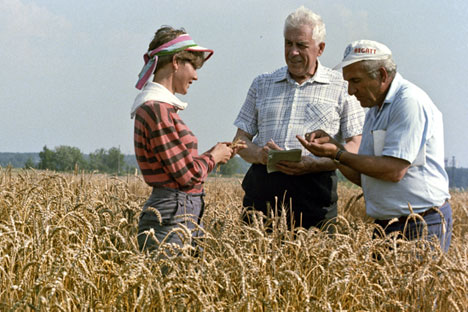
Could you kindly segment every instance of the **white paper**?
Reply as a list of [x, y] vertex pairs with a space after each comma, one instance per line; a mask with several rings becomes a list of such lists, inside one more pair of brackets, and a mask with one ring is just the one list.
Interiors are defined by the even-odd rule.
[[[373, 133], [374, 145], [374, 155], [377, 156], [382, 156], [382, 152], [384, 147], [386, 132], [386, 130], [373, 130], [372, 133]], [[413, 161], [411, 165], [414, 166], [420, 166], [425, 165], [426, 161], [426, 146], [424, 145], [420, 150], [414, 161]]]
[[373, 133], [374, 145], [374, 155], [377, 156], [382, 156], [382, 152], [384, 147], [386, 132], [386, 130], [373, 130], [372, 133]]

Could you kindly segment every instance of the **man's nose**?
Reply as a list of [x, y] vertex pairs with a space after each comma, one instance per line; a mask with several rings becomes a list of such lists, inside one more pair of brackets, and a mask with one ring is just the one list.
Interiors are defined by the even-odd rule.
[[294, 44], [293, 44], [290, 49], [290, 54], [293, 55], [297, 55], [299, 54], [299, 50], [297, 46]]

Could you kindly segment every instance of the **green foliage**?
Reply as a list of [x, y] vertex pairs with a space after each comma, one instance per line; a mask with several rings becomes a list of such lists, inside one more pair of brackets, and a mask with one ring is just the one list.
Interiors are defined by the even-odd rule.
[[120, 173], [129, 169], [124, 160], [124, 156], [117, 147], [112, 147], [107, 151], [102, 148], [97, 150], [89, 155], [89, 168], [92, 170], [96, 170], [101, 172], [112, 173]]
[[40, 160], [38, 166], [39, 169], [48, 169], [58, 171], [72, 171], [77, 167], [81, 169], [86, 169], [87, 165], [86, 161], [84, 159], [83, 155], [78, 148], [74, 147], [66, 146], [61, 146], [57, 147], [53, 150], [48, 149], [47, 146], [44, 146], [43, 151], [39, 153]]
[[31, 157], [29, 158], [28, 158], [24, 165], [25, 170], [26, 169], [30, 169], [35, 168], [35, 164], [32, 159]]
[[[125, 172], [131, 172], [135, 170], [135, 166], [130, 166], [125, 163], [125, 156], [121, 153], [119, 148], [113, 147], [108, 150], [101, 148], [92, 153], [88, 157], [82, 154], [78, 148], [67, 146], [60, 146], [52, 150], [44, 146], [43, 150], [39, 153], [40, 160], [37, 166], [38, 169], [47, 169], [57, 171], [72, 171], [76, 169], [85, 170], [96, 171], [104, 173], [119, 174]], [[24, 165], [31, 168], [35, 166], [31, 161]]]
[[233, 175], [237, 173], [240, 168], [240, 163], [239, 165], [238, 157], [233, 157], [233, 158], [229, 160], [226, 164], [221, 165], [219, 170], [222, 175]]
[[227, 164], [218, 165], [216, 170], [213, 173], [215, 172], [224, 176], [232, 176], [238, 174], [245, 174], [250, 166], [250, 164], [245, 161], [240, 157], [239, 156], [235, 156], [226, 163]]
[[39, 154], [40, 160], [38, 166], [39, 169], [44, 169], [57, 170], [55, 162], [55, 155], [53, 151], [47, 148], [47, 146], [44, 146], [42, 151]]
[[60, 146], [55, 148], [55, 163], [57, 171], [71, 171], [76, 168], [85, 169], [87, 168], [87, 164], [84, 159], [83, 155], [79, 149], [75, 147], [65, 146]]

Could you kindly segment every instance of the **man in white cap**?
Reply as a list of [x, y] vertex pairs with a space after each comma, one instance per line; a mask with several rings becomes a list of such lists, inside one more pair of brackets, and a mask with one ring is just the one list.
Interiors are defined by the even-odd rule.
[[305, 139], [298, 136], [299, 141], [310, 151], [317, 156], [328, 157], [336, 161], [339, 169], [349, 180], [362, 187], [366, 204], [366, 211], [387, 233], [399, 231], [408, 239], [417, 239], [422, 237], [425, 222], [429, 237], [437, 236], [444, 251], [448, 250], [451, 241], [452, 223], [452, 212], [449, 202], [448, 177], [444, 167], [444, 140], [442, 115], [427, 94], [417, 86], [406, 80], [398, 73], [389, 48], [378, 42], [366, 40], [354, 41], [346, 47], [343, 60], [336, 68], [342, 68], [344, 79], [348, 81], [348, 94], [356, 96], [362, 106], [368, 108], [364, 125], [361, 144], [357, 154], [345, 150], [342, 146], [323, 131], [317, 131], [307, 134]]

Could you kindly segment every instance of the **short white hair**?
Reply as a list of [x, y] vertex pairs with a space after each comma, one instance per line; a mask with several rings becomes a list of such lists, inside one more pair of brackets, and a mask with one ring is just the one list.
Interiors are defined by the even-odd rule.
[[301, 6], [293, 12], [288, 15], [285, 21], [284, 30], [284, 34], [288, 28], [297, 28], [303, 25], [309, 25], [313, 31], [312, 37], [318, 44], [324, 41], [326, 33], [325, 25], [322, 20], [321, 16], [317, 14], [303, 6]]

